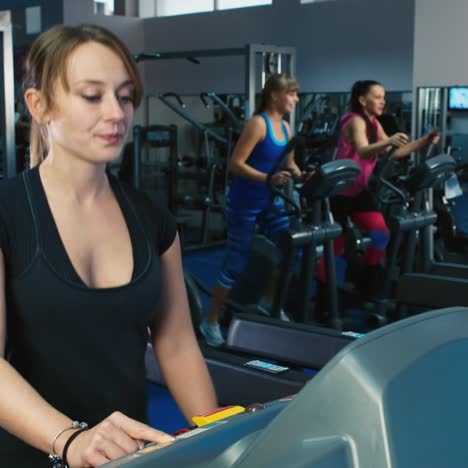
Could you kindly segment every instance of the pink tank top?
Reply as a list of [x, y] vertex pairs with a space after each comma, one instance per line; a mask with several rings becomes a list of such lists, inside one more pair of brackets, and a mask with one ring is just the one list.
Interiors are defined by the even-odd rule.
[[[358, 114], [353, 112], [349, 112], [342, 117], [340, 124], [341, 129], [338, 144], [336, 159], [351, 159], [359, 165], [361, 172], [359, 176], [345, 189], [338, 195], [353, 197], [357, 195], [367, 188], [369, 179], [375, 167], [377, 160], [377, 156], [365, 159], [361, 158], [354, 146], [345, 136], [345, 131], [351, 120], [356, 117], [361, 118], [363, 117]], [[374, 116], [371, 121], [372, 125], [375, 127], [378, 140], [378, 124], [376, 119]]]

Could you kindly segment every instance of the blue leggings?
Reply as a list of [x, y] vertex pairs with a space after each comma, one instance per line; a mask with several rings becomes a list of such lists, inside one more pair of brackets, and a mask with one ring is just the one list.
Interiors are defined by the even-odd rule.
[[[260, 228], [260, 232], [266, 236], [279, 247], [279, 233], [289, 228], [290, 222], [288, 217], [276, 212], [269, 204], [267, 207], [256, 208], [232, 205], [228, 196], [225, 209], [227, 221], [227, 249], [221, 272], [219, 274], [217, 280], [220, 285], [230, 290], [246, 267], [247, 259], [254, 237], [257, 224]], [[279, 212], [284, 211], [284, 205], [281, 199], [275, 198], [273, 204]]]

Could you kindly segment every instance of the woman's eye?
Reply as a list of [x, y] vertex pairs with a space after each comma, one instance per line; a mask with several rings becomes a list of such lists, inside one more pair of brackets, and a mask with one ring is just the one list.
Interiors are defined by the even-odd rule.
[[133, 104], [133, 96], [129, 95], [125, 95], [123, 96], [119, 96], [118, 98], [121, 103], [125, 104], [129, 104], [129, 103]]
[[[101, 95], [88, 95], [84, 94], [83, 93], [82, 98], [91, 103], [97, 103], [101, 101]], [[117, 100], [122, 104], [133, 104], [133, 96], [129, 95], [123, 95], [121, 96], [117, 96]]]
[[82, 95], [82, 98], [89, 102], [90, 102], [94, 103], [99, 101], [100, 100], [100, 96], [98, 95]]

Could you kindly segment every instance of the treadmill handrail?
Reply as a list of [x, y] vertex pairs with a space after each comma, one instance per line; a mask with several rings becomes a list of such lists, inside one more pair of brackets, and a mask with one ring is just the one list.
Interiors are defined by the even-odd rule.
[[282, 187], [278, 187], [273, 184], [272, 179], [273, 175], [280, 171], [284, 162], [291, 151], [293, 151], [297, 146], [304, 145], [304, 138], [301, 136], [295, 136], [290, 140], [277, 158], [271, 169], [267, 174], [266, 184], [270, 189], [272, 193], [271, 196], [271, 201], [273, 201], [274, 197], [278, 196], [289, 203], [293, 208], [292, 212], [282, 213], [287, 216], [292, 214], [299, 218], [301, 217], [302, 211], [299, 204], [285, 193]]
[[394, 155], [398, 148], [394, 146], [388, 151], [388, 153], [381, 158], [382, 165], [377, 175], [376, 194], [378, 200], [383, 204], [391, 204], [395, 202], [388, 197], [384, 197], [380, 189], [381, 186], [385, 186], [389, 189], [400, 198], [403, 203], [407, 202], [408, 198], [405, 193], [393, 184], [386, 179], [387, 174], [386, 173], [390, 167], [390, 165], [393, 161], [395, 159]]

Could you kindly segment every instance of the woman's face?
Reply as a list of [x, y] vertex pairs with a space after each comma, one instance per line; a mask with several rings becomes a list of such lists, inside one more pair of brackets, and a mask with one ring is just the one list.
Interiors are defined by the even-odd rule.
[[372, 116], [378, 116], [382, 114], [384, 110], [385, 104], [385, 89], [380, 85], [372, 85], [366, 95], [359, 97], [360, 102], [363, 107], [364, 112]]
[[115, 52], [103, 45], [95, 42], [89, 42], [79, 46], [70, 55], [67, 64], [67, 78], [69, 90], [64, 90], [61, 80], [57, 80], [54, 91], [52, 108], [47, 116], [51, 147], [56, 154], [65, 154], [94, 163], [105, 163], [118, 157], [126, 138], [134, 114], [133, 95], [133, 84], [123, 62]]
[[294, 112], [298, 99], [297, 91], [296, 90], [290, 91], [277, 92], [273, 94], [273, 102], [275, 103], [277, 111], [282, 114], [290, 114]]

